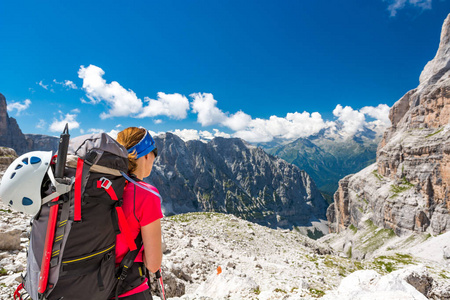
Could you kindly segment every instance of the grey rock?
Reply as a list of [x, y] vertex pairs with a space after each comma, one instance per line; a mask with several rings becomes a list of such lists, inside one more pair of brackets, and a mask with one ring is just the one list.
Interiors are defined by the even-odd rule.
[[2, 230], [4, 229], [0, 230], [0, 250], [19, 250], [21, 249], [20, 242], [21, 231], [16, 229], [10, 230]]
[[59, 138], [45, 135], [24, 135], [18, 125], [16, 120], [8, 115], [6, 99], [4, 95], [0, 93], [0, 146], [12, 148], [20, 155], [30, 151], [45, 150], [51, 150], [56, 152], [57, 150]]
[[448, 246], [444, 246], [443, 249], [443, 255], [444, 259], [448, 259], [446, 260], [450, 259], [450, 247]]

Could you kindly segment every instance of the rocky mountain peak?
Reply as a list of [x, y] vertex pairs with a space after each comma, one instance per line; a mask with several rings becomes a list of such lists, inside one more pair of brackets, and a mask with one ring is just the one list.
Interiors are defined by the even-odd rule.
[[441, 33], [440, 42], [438, 50], [434, 59], [427, 63], [425, 67], [420, 76], [420, 85], [422, 86], [436, 83], [440, 79], [450, 70], [450, 14], [444, 22]]
[[16, 120], [8, 115], [7, 110], [7, 105], [5, 96], [2, 94], [0, 94], [0, 146], [9, 147], [14, 149], [17, 153], [21, 154], [23, 153], [22, 149], [27, 149], [27, 142], [25, 137], [19, 127]]

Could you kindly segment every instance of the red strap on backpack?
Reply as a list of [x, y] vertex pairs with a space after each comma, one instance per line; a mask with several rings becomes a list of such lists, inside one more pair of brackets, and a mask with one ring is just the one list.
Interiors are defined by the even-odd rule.
[[21, 283], [16, 289], [13, 295], [14, 299], [15, 300], [22, 300], [22, 297], [20, 293], [20, 289], [21, 291], [24, 287], [23, 283]]
[[[131, 230], [130, 229], [124, 213], [122, 207], [116, 205], [116, 210], [118, 218], [119, 227], [121, 232], [124, 236], [127, 244], [130, 250], [131, 251], [136, 250], [137, 247], [131, 234]], [[112, 184], [110, 180], [104, 177], [97, 181], [97, 188], [103, 188], [107, 192], [111, 199], [117, 201], [118, 199], [117, 195], [112, 187]]]
[[81, 193], [82, 177], [84, 162], [80, 157], [77, 161], [76, 174], [74, 186], [74, 222], [81, 221]]

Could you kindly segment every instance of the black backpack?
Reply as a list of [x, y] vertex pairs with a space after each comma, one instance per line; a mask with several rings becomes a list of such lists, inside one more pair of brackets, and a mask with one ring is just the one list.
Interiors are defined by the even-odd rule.
[[[132, 264], [142, 245], [141, 235], [134, 241], [127, 232], [128, 225], [121, 209], [125, 180], [123, 176], [128, 170], [127, 150], [107, 134], [101, 133], [74, 138], [70, 142], [64, 172], [64, 179], [59, 180], [62, 185], [61, 191], [56, 190], [60, 195], [42, 206], [40, 211], [33, 220], [27, 262], [27, 271], [23, 281], [23, 286], [33, 300], [43, 299], [54, 300], [108, 299], [140, 285], [146, 278], [146, 268], [141, 264]], [[115, 249], [116, 235], [122, 231], [128, 237], [127, 242], [131, 251], [125, 257], [118, 269], [115, 265]], [[42, 187], [42, 198], [47, 199], [55, 196], [49, 196], [56, 191], [50, 188], [53, 178], [45, 178]]]

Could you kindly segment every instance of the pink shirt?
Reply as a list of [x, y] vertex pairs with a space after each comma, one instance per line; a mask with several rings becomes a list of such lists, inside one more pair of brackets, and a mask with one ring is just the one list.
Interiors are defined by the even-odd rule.
[[[122, 207], [129, 226], [131, 235], [135, 240], [141, 228], [163, 217], [161, 209], [161, 202], [160, 198], [148, 191], [136, 186], [132, 183], [128, 183], [124, 190]], [[123, 234], [118, 234], [116, 240], [116, 266], [118, 266], [129, 250]], [[119, 296], [119, 297], [123, 297], [135, 294], [144, 291], [149, 288], [149, 287], [146, 281], [144, 283], [132, 290]], [[143, 262], [143, 246], [135, 260], [135, 262]], [[140, 184], [159, 193], [157, 189], [149, 184], [141, 181]]]

